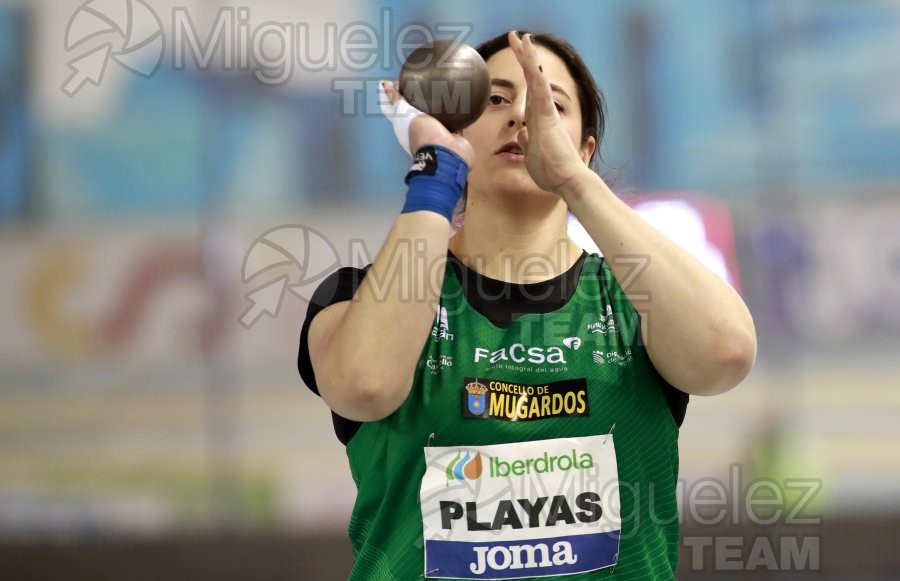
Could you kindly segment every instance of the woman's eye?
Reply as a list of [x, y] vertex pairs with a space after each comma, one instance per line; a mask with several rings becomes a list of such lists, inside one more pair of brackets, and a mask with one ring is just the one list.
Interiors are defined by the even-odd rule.
[[502, 103], [503, 99], [501, 96], [497, 95], [491, 95], [489, 99], [490, 104], [495, 105], [499, 105]]
[[554, 102], [556, 107], [559, 112], [564, 112], [565, 110], [565, 108], [558, 102]]

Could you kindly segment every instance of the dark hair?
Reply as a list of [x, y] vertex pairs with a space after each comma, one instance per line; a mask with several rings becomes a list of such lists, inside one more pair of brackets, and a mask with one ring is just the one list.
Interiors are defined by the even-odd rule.
[[[596, 141], [596, 148], [589, 162], [593, 168], [595, 159], [602, 159], [599, 153], [602, 140], [605, 130], [607, 112], [605, 98], [589, 69], [576, 49], [567, 40], [552, 34], [533, 34], [527, 31], [518, 31], [519, 35], [531, 34], [534, 44], [548, 49], [564, 62], [576, 85], [582, 120], [582, 146], [592, 135]], [[475, 49], [485, 61], [498, 52], [509, 47], [508, 33], [503, 33], [478, 45]]]

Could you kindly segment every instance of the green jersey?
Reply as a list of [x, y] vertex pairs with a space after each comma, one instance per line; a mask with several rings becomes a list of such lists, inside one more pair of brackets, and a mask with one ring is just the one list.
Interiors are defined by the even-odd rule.
[[410, 394], [400, 408], [383, 420], [363, 423], [346, 448], [358, 493], [349, 528], [356, 563], [350, 579], [466, 578], [471, 579], [538, 578], [563, 575], [563, 579], [601, 579], [615, 574], [616, 579], [673, 579], [680, 539], [676, 498], [678, 428], [664, 396], [665, 381], [656, 372], [641, 341], [640, 318], [600, 255], [588, 255], [571, 299], [554, 312], [524, 314], [506, 328], [497, 327], [469, 305], [455, 271], [448, 263], [439, 310], [429, 339], [422, 350]]

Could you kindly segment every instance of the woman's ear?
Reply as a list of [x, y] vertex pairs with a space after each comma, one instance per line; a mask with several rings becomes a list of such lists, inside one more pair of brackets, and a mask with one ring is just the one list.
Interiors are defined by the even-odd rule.
[[582, 146], [581, 150], [582, 158], [585, 164], [589, 165], [592, 157], [596, 149], [596, 140], [594, 136], [589, 136], [588, 138]]

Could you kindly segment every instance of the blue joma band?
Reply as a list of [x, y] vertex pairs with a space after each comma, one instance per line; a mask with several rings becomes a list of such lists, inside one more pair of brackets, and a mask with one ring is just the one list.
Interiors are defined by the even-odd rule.
[[406, 201], [402, 213], [426, 210], [442, 214], [452, 223], [453, 212], [467, 182], [468, 166], [460, 156], [444, 146], [435, 145], [421, 147], [416, 153], [414, 161], [405, 179], [408, 186]]

